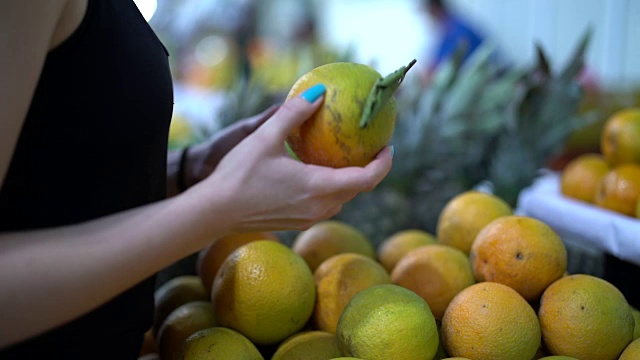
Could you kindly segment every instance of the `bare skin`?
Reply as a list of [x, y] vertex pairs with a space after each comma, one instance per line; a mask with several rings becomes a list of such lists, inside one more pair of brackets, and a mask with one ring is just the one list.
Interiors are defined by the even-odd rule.
[[[212, 141], [209, 148], [195, 150], [192, 158], [193, 174], [189, 190], [160, 202], [79, 224], [47, 229], [0, 233], [0, 349], [61, 325], [97, 307], [166, 266], [207, 246], [211, 239], [235, 232], [292, 229], [302, 230], [339, 212], [343, 204], [361, 192], [370, 191], [386, 176], [392, 164], [390, 148], [386, 148], [366, 167], [334, 169], [303, 164], [290, 158], [283, 145], [287, 135], [309, 117], [321, 104], [322, 98], [310, 103], [301, 98], [296, 98], [264, 113], [262, 117], [246, 120], [244, 130], [231, 131], [229, 141]], [[81, 21], [87, 0], [7, 0], [0, 2], [0, 95], [0, 187], [3, 182], [47, 52], [66, 39]]]

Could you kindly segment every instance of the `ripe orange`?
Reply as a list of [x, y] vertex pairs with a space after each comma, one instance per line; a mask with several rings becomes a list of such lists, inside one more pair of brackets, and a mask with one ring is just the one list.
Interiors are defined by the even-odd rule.
[[614, 166], [626, 163], [640, 163], [640, 123], [640, 108], [628, 108], [617, 112], [607, 119], [601, 134], [601, 150], [610, 165]]
[[215, 278], [211, 294], [211, 301], [221, 325], [238, 331], [257, 345], [272, 345], [302, 329], [309, 319], [313, 310], [316, 294], [313, 275], [302, 258], [286, 246], [278, 242], [263, 240], [259, 240], [247, 244], [237, 249], [224, 261]]
[[530, 217], [513, 215], [499, 218], [491, 222], [478, 234], [472, 248], [470, 257], [476, 281], [491, 281], [501, 283], [514, 289], [528, 301], [533, 301], [538, 299], [546, 288], [553, 282], [563, 276], [567, 266], [567, 254], [564, 244], [557, 234], [547, 225], [541, 221]]
[[[288, 94], [287, 99], [298, 96], [306, 89], [319, 83], [325, 84], [326, 90], [323, 106], [312, 117], [288, 136], [287, 142], [291, 149], [302, 162], [333, 167], [363, 166], [370, 162], [389, 142], [395, 128], [396, 108], [393, 92], [402, 80], [409, 67], [402, 68], [383, 80], [380, 74], [370, 66], [347, 62], [337, 62], [319, 66], [300, 77], [295, 83]], [[368, 100], [374, 90], [379, 94], [374, 107]], [[375, 108], [373, 115], [364, 122], [362, 116]], [[381, 94], [385, 89], [389, 91], [385, 95]], [[396, 80], [389, 83], [384, 81]]]
[[296, 237], [292, 245], [293, 251], [302, 257], [313, 272], [322, 262], [334, 255], [348, 252], [361, 254], [375, 259], [375, 249], [373, 245], [363, 232], [351, 225], [342, 221], [336, 220], [325, 220], [315, 224], [308, 229], [299, 233]]
[[440, 213], [437, 224], [437, 237], [440, 242], [457, 248], [468, 254], [475, 238], [479, 231], [487, 224], [498, 217], [512, 215], [512, 210], [510, 206], [497, 196], [477, 191], [466, 191], [456, 196], [447, 202]]
[[434, 244], [420, 247], [409, 252], [398, 262], [391, 275], [392, 283], [408, 288], [423, 298], [428, 304], [435, 318], [441, 320], [445, 310], [453, 298], [461, 291], [475, 282], [474, 276], [469, 259], [461, 250], [443, 244]]
[[568, 163], [561, 174], [561, 193], [566, 196], [589, 203], [593, 203], [596, 195], [596, 191], [599, 185], [601, 180], [609, 170], [609, 166], [604, 158], [601, 154], [589, 153], [578, 156]]
[[369, 360], [409, 359], [432, 360], [438, 348], [439, 338], [436, 323], [427, 303], [420, 296], [405, 288], [391, 284], [384, 284], [370, 287], [356, 294], [346, 307], [339, 321], [336, 334], [343, 354]]
[[532, 359], [539, 347], [541, 342], [540, 326], [535, 312], [528, 302], [514, 290], [508, 286], [493, 282], [485, 282], [472, 285], [463, 290], [452, 300], [447, 309], [442, 320], [442, 337], [447, 353], [453, 356], [464, 357], [476, 360], [489, 360]]
[[551, 284], [542, 295], [538, 312], [544, 344], [549, 353], [570, 356], [583, 360], [615, 360], [632, 339], [634, 328], [634, 321], [630, 306], [621, 292], [609, 282], [591, 275], [576, 274], [564, 277]]
[[637, 203], [640, 196], [640, 165], [629, 163], [617, 166], [610, 170], [602, 179], [597, 190], [595, 200], [595, 204], [604, 208], [626, 215], [633, 217], [636, 215]]
[[408, 252], [418, 247], [425, 245], [433, 244], [437, 242], [435, 236], [423, 230], [417, 229], [407, 229], [396, 232], [384, 240], [377, 249], [377, 257], [379, 261], [385, 268], [389, 272], [391, 272], [399, 260]]
[[314, 323], [317, 328], [335, 334], [339, 318], [344, 308], [356, 293], [374, 285], [391, 283], [390, 276], [382, 266], [372, 258], [363, 255], [352, 253], [343, 253], [331, 257], [322, 263], [316, 270], [314, 274], [316, 285], [316, 301], [313, 316]]
[[279, 345], [276, 351], [271, 358], [271, 360], [293, 360], [297, 359], [318, 360], [324, 360], [341, 356], [342, 355], [335, 334], [323, 331], [306, 331], [297, 333], [286, 339]]
[[625, 349], [620, 356], [618, 360], [635, 360], [640, 359], [640, 339], [639, 339], [632, 341]]
[[154, 319], [152, 329], [152, 333], [156, 338], [159, 330], [167, 316], [174, 310], [182, 305], [192, 301], [208, 301], [210, 297], [209, 293], [205, 288], [200, 278], [194, 275], [182, 275], [169, 280], [156, 289], [154, 293], [154, 298], [155, 306]]
[[157, 340], [158, 354], [162, 360], [181, 360], [183, 344], [187, 338], [196, 332], [204, 329], [218, 325], [211, 303], [208, 301], [193, 301], [180, 306], [172, 312], [165, 320], [159, 330]]
[[640, 311], [633, 307], [631, 307], [632, 314], [634, 318], [634, 324], [635, 322], [634, 329], [633, 338], [634, 340], [640, 338]]
[[249, 341], [245, 336], [234, 330], [222, 327], [211, 327], [196, 332], [187, 338], [184, 343], [181, 360], [234, 360], [238, 359], [247, 360], [264, 360], [261, 354], [254, 344]]
[[247, 233], [240, 233], [228, 235], [214, 240], [211, 244], [198, 253], [196, 265], [196, 271], [203, 283], [208, 294], [210, 294], [214, 278], [219, 268], [226, 258], [230, 254], [239, 247], [253, 241], [262, 240], [268, 240], [279, 241], [279, 238], [273, 232], [251, 232]]

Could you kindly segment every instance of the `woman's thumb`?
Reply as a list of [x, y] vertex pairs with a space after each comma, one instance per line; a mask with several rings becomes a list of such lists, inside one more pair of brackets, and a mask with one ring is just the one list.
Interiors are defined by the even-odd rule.
[[279, 138], [284, 139], [297, 127], [303, 123], [318, 109], [322, 102], [322, 98], [326, 90], [324, 84], [316, 84], [306, 90], [299, 96], [290, 99], [283, 103], [278, 110], [269, 121], [265, 124], [272, 128], [271, 130], [277, 132]]

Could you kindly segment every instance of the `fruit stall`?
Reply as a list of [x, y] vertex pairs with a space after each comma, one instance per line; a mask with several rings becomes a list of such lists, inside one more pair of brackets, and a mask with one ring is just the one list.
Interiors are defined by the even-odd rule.
[[[339, 213], [302, 231], [250, 232], [213, 239], [208, 247], [158, 273], [155, 297], [156, 309], [153, 326], [147, 333], [139, 359], [324, 359], [521, 359], [640, 360], [640, 174], [640, 90], [627, 93], [593, 91], [583, 80], [585, 57], [594, 35], [589, 29], [576, 39], [565, 66], [555, 66], [543, 45], [535, 44], [532, 64], [506, 67], [496, 63], [492, 45], [481, 46], [465, 61], [455, 56], [437, 70], [428, 84], [419, 77], [411, 59], [397, 65], [398, 72], [379, 74], [373, 64], [356, 63], [351, 53], [318, 47], [299, 47], [299, 51], [279, 51], [263, 41], [252, 45], [242, 66], [230, 58], [218, 64], [222, 69], [185, 68], [184, 81], [215, 88], [215, 111], [208, 111], [206, 122], [188, 120], [189, 112], [176, 113], [171, 125], [170, 145], [176, 148], [195, 143], [242, 118], [258, 113], [273, 102], [293, 97], [320, 81], [325, 85], [324, 106], [287, 137], [287, 154], [297, 161], [330, 167], [363, 166], [388, 145], [394, 145], [393, 168], [377, 187], [346, 202]], [[365, 142], [369, 147], [354, 155], [348, 151]], [[352, 122], [336, 130], [331, 125], [339, 120]], [[238, 73], [246, 65], [250, 75]]]

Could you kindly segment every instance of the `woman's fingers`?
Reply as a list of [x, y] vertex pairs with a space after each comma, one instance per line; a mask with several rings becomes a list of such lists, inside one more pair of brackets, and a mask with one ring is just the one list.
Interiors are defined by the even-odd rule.
[[318, 84], [306, 90], [301, 96], [299, 96], [288, 100], [281, 105], [278, 110], [269, 121], [265, 124], [274, 136], [271, 137], [279, 142], [285, 140], [288, 135], [296, 128], [306, 121], [321, 105], [324, 93], [326, 89], [323, 84]]
[[280, 106], [278, 105], [272, 105], [261, 113], [257, 114], [246, 119], [243, 123], [243, 129], [246, 135], [248, 135], [254, 131], [258, 128], [276, 113]]
[[325, 187], [326, 192], [355, 192], [355, 193], [372, 191], [385, 177], [390, 171], [392, 164], [392, 148], [388, 145], [378, 154], [374, 160], [364, 167], [349, 167], [337, 169], [318, 167], [314, 168], [315, 173], [311, 187]]

